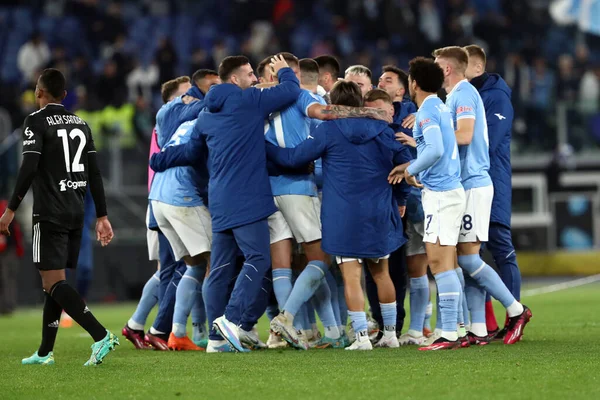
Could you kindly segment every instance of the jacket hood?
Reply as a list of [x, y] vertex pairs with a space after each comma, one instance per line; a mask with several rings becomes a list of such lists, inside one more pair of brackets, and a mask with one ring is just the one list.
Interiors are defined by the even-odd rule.
[[500, 75], [494, 73], [490, 73], [488, 77], [483, 84], [480, 90], [481, 92], [494, 89], [504, 91], [510, 99], [511, 96], [511, 89]]
[[345, 137], [352, 143], [357, 144], [361, 144], [371, 140], [389, 128], [387, 122], [364, 118], [349, 118], [347, 119], [342, 119], [334, 121], [344, 137]]
[[210, 112], [217, 112], [223, 108], [224, 104], [228, 97], [235, 93], [241, 92], [241, 89], [237, 86], [233, 84], [226, 83], [212, 86], [208, 92], [205, 97], [205, 107], [207, 107]]

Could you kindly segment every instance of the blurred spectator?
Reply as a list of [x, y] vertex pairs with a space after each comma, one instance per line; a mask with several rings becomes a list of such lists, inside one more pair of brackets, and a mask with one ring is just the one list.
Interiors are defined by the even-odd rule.
[[176, 73], [175, 68], [178, 62], [178, 58], [175, 50], [170, 39], [166, 38], [162, 38], [159, 43], [156, 54], [155, 59], [155, 63], [157, 64], [159, 71], [159, 82], [163, 83], [167, 81], [176, 77]]
[[598, 112], [600, 99], [600, 64], [599, 64], [585, 72], [581, 80], [579, 98], [581, 111], [587, 114]]
[[146, 103], [151, 103], [153, 93], [152, 91], [153, 87], [157, 85], [159, 81], [159, 70], [155, 63], [148, 65], [143, 65], [138, 62], [136, 67], [129, 74], [126, 79], [128, 90], [128, 98], [130, 102], [135, 102], [141, 92], [141, 96]]
[[572, 102], [577, 99], [579, 88], [579, 84], [580, 76], [575, 75], [573, 57], [568, 54], [564, 54], [559, 57], [558, 64], [559, 69], [558, 71], [557, 94], [557, 100]]
[[126, 101], [127, 95], [127, 90], [124, 78], [118, 75], [117, 64], [113, 61], [109, 61], [105, 63], [102, 74], [96, 82], [94, 93], [97, 97], [102, 107], [104, 106], [111, 105], [117, 107], [121, 106]]
[[19, 51], [17, 57], [17, 64], [24, 80], [25, 81], [30, 81], [35, 78], [36, 71], [45, 66], [50, 61], [50, 50], [43, 37], [39, 32], [34, 32], [31, 37], [31, 39], [22, 46]]
[[533, 122], [528, 127], [529, 144], [537, 146], [540, 143], [545, 150], [547, 150], [554, 145], [555, 139], [548, 130], [548, 124], [547, 120], [553, 100], [555, 80], [554, 74], [548, 69], [546, 59], [539, 57], [535, 59], [531, 75], [531, 81], [530, 92], [528, 96], [527, 108], [528, 120]]
[[135, 107], [134, 122], [134, 130], [136, 135], [141, 141], [141, 146], [144, 150], [149, 147], [151, 135], [154, 127], [154, 114], [150, 108], [149, 103], [141, 94], [135, 101], [136, 109]]
[[216, 69], [214, 61], [210, 58], [205, 50], [201, 48], [197, 48], [192, 54], [191, 58], [190, 75], [194, 72], [200, 69]]

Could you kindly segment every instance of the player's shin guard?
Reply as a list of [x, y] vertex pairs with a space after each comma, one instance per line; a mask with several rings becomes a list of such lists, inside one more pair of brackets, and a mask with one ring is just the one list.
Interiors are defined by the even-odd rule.
[[47, 293], [45, 293], [45, 299], [42, 318], [43, 325], [42, 326], [42, 340], [37, 353], [38, 356], [43, 357], [47, 356], [53, 349], [59, 326], [59, 323], [62, 311], [62, 307]]
[[64, 310], [68, 314], [83, 328], [90, 334], [95, 342], [102, 340], [107, 335], [106, 330], [97, 320], [91, 312], [79, 294], [64, 280], [54, 284], [50, 291], [50, 295]]
[[424, 324], [426, 311], [429, 300], [429, 279], [426, 275], [416, 278], [410, 278], [410, 324], [409, 329], [410, 333], [417, 337], [422, 335]]
[[206, 310], [201, 289], [204, 285], [200, 285], [197, 289], [196, 296], [191, 312], [191, 316], [193, 328], [193, 336], [192, 340], [195, 342], [201, 341], [207, 337], [206, 322]]
[[454, 270], [456, 272], [461, 285], [458, 313], [458, 324], [462, 327], [469, 324], [468, 323], [469, 318], [468, 313], [468, 308], [467, 304], [464, 290], [465, 286], [465, 281], [462, 269], [458, 268]]
[[201, 287], [205, 272], [205, 267], [201, 266], [188, 267], [177, 288], [175, 306], [174, 310], [172, 331], [175, 336], [180, 338], [186, 336], [186, 326], [188, 318], [196, 300], [197, 295], [201, 293]]
[[278, 306], [282, 311], [292, 291], [292, 270], [288, 268], [279, 268], [277, 269], [273, 269], [272, 275], [273, 277], [273, 290], [277, 299]]
[[467, 302], [469, 311], [471, 318], [471, 322], [469, 331], [476, 335], [476, 336], [483, 337], [487, 336], [485, 302], [486, 293], [484, 289], [479, 286], [474, 279], [467, 275], [465, 278], [465, 295]]
[[142, 294], [135, 311], [131, 318], [129, 320], [127, 324], [132, 330], [143, 330], [148, 316], [153, 307], [158, 303], [158, 287], [160, 282], [159, 273], [158, 271], [150, 277], [144, 286]]
[[323, 280], [317, 289], [312, 299], [312, 303], [317, 311], [325, 329], [325, 336], [334, 339], [338, 339], [340, 335], [332, 304], [332, 295], [327, 281]]
[[523, 308], [521, 304], [515, 300], [514, 296], [510, 292], [504, 284], [496, 272], [480, 258], [478, 254], [471, 255], [459, 256], [458, 261], [459, 265], [483, 288], [493, 297], [500, 301], [507, 310], [510, 317], [518, 315], [523, 312]]
[[441, 321], [442, 337], [450, 341], [456, 341], [458, 337], [457, 330], [457, 322], [459, 302], [461, 287], [460, 282], [456, 273], [454, 270], [450, 270], [435, 275], [435, 278], [438, 289], [439, 297], [439, 311], [441, 315]]
[[383, 328], [384, 336], [396, 336], [396, 325], [397, 309], [397, 305], [395, 301], [391, 303], [379, 303], [383, 321]]
[[285, 305], [283, 310], [293, 316], [295, 316], [302, 305], [308, 301], [313, 295], [315, 291], [323, 279], [328, 269], [327, 265], [321, 261], [310, 261], [299, 276]]

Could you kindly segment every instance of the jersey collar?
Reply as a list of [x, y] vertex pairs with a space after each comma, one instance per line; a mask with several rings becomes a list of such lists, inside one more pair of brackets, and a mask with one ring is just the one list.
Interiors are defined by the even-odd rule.
[[452, 94], [462, 83], [467, 82], [469, 81], [465, 78], [457, 83], [450, 92], [450, 93], [447, 94], [447, 97], [450, 97]]
[[425, 103], [426, 101], [432, 98], [438, 98], [437, 94], [432, 94], [428, 96], [423, 100], [422, 104], [421, 102], [421, 108]]

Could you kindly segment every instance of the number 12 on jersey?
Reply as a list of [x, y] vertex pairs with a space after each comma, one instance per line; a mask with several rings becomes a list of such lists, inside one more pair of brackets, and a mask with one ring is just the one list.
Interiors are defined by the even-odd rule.
[[[82, 172], [85, 170], [84, 165], [80, 163], [81, 156], [86, 144], [86, 138], [84, 132], [79, 129], [75, 128], [68, 135], [66, 129], [61, 129], [57, 130], [57, 134], [62, 140], [65, 162], [66, 172]], [[70, 156], [69, 137], [72, 141], [76, 138], [80, 138], [79, 146], [75, 154], [72, 164], [70, 160]]]

